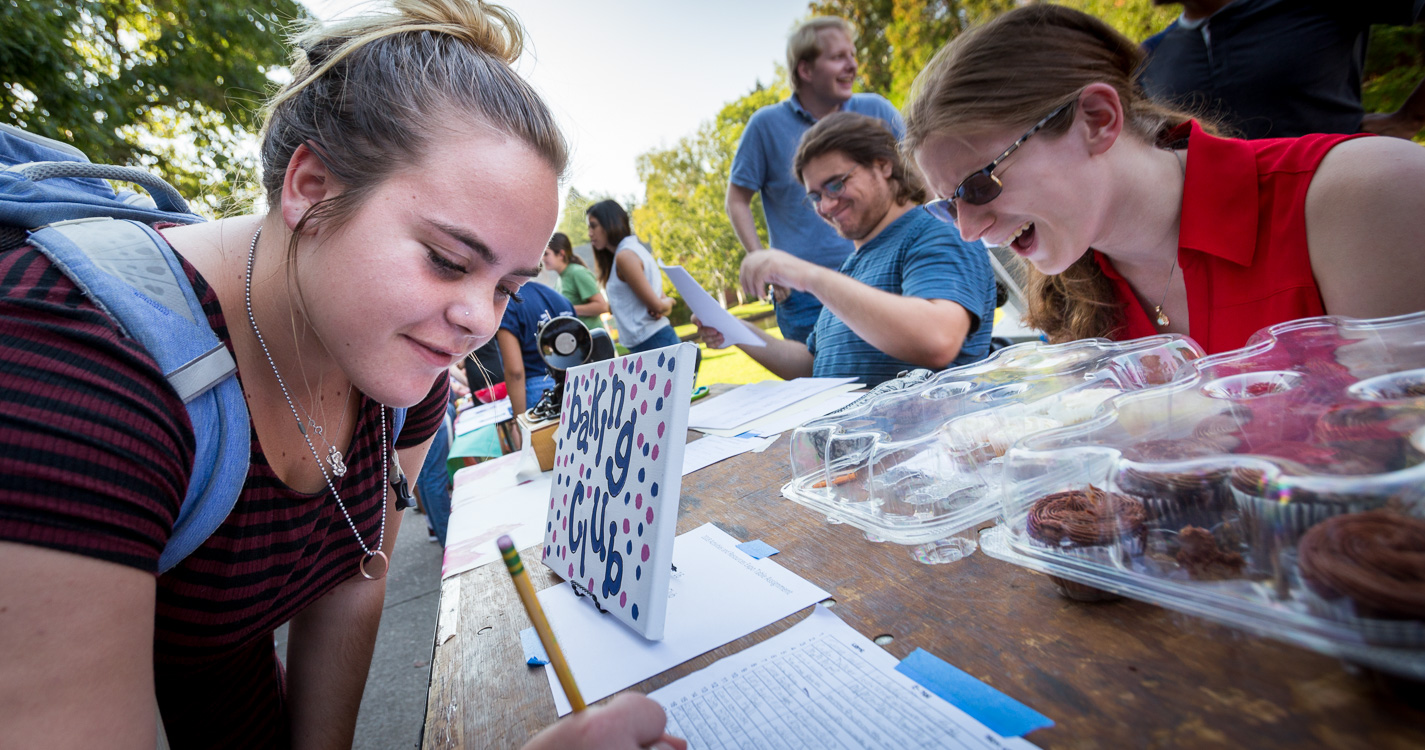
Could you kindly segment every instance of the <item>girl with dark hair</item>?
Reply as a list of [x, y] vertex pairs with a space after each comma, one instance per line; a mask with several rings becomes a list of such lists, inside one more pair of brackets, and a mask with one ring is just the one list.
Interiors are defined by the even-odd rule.
[[675, 301], [662, 294], [662, 275], [652, 254], [632, 234], [627, 212], [614, 200], [604, 200], [590, 206], [586, 212], [589, 236], [599, 268], [600, 278], [608, 291], [609, 306], [618, 330], [620, 343], [632, 353], [675, 345], [681, 341], [666, 318]]
[[1164, 332], [1188, 333], [1211, 353], [1241, 347], [1253, 332], [1268, 325], [1324, 313], [1377, 318], [1425, 309], [1418, 281], [1425, 276], [1419, 217], [1425, 214], [1425, 150], [1399, 139], [1315, 134], [1293, 139], [1242, 141], [1215, 137], [1210, 126], [1144, 98], [1135, 76], [1143, 56], [1138, 46], [1096, 18], [1061, 6], [1039, 4], [1017, 9], [959, 37], [936, 55], [916, 82], [906, 113], [907, 134], [902, 147], [915, 158], [938, 199], [927, 208], [958, 226], [964, 238], [1010, 247], [1030, 267], [1028, 322], [1058, 341], [1097, 336], [1133, 338]]
[[550, 239], [543, 256], [544, 266], [560, 275], [560, 293], [573, 304], [577, 316], [591, 329], [604, 327], [600, 315], [609, 311], [608, 303], [593, 274], [575, 253], [568, 236], [561, 232], [556, 232]]
[[[448, 368], [495, 334], [507, 301], [539, 271], [540, 241], [553, 230], [567, 149], [546, 104], [510, 67], [521, 53], [523, 31], [507, 9], [471, 0], [396, 0], [393, 10], [312, 26], [299, 36], [290, 80], [267, 106], [261, 153], [267, 212], [190, 225], [157, 227], [178, 258], [213, 330], [233, 355], [250, 420], [251, 459], [237, 503], [212, 537], [170, 569], [158, 570], [194, 469], [195, 432], [180, 398], [148, 351], [125, 333], [34, 246], [0, 255], [0, 566], [0, 744], [7, 747], [262, 748], [350, 747], [384, 602], [385, 576], [401, 517], [390, 485], [401, 467], [420, 467], [446, 409]], [[532, 745], [628, 747], [666, 743], [662, 710], [637, 695], [559, 722]], [[290, 622], [286, 664], [275, 653], [273, 632]], [[397, 438], [392, 407], [409, 409]]]

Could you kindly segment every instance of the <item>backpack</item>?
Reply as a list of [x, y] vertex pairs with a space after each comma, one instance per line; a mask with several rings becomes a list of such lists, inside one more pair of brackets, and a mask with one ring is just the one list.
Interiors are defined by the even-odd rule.
[[[205, 220], [190, 211], [182, 196], [162, 179], [137, 169], [93, 164], [74, 147], [0, 123], [0, 253], [29, 243], [49, 258], [124, 334], [144, 345], [184, 403], [194, 429], [196, 449], [192, 476], [171, 536], [159, 558], [159, 573], [166, 572], [199, 547], [228, 517], [244, 485], [250, 463], [250, 422], [231, 354], [211, 328], [177, 256], [150, 225], [157, 222], [197, 223]], [[114, 191], [104, 179], [122, 180], [143, 186], [150, 195]], [[394, 482], [398, 510], [409, 493], [398, 462]], [[407, 410], [395, 409], [392, 446], [403, 425]]]

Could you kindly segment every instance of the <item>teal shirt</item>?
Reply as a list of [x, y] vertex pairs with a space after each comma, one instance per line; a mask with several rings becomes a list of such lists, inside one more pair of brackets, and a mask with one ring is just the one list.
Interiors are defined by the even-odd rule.
[[[575, 305], [585, 304], [588, 300], [600, 292], [598, 284], [592, 272], [587, 267], [571, 262], [560, 275], [562, 295]], [[602, 320], [597, 316], [579, 316], [589, 329], [602, 328]]]

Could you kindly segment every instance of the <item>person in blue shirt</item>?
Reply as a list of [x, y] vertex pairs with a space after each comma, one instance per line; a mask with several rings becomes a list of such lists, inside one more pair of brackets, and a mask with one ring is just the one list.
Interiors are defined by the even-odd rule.
[[[788, 37], [787, 64], [794, 93], [784, 101], [760, 109], [749, 119], [733, 160], [725, 207], [736, 234], [749, 256], [762, 249], [751, 207], [752, 197], [760, 192], [771, 246], [828, 269], [836, 269], [852, 253], [853, 245], [820, 220], [806, 200], [806, 191], [790, 169], [799, 140], [819, 120], [836, 111], [858, 112], [884, 120], [898, 139], [905, 133], [901, 117], [891, 103], [877, 94], [852, 94], [857, 66], [850, 25], [842, 18], [818, 17], [804, 22]], [[805, 342], [816, 322], [822, 305], [813, 295], [778, 288], [775, 295], [777, 320], [784, 338]]]
[[[976, 362], [988, 355], [997, 293], [986, 249], [979, 243], [965, 243], [952, 228], [919, 208], [927, 193], [915, 172], [906, 168], [898, 152], [897, 139], [880, 119], [843, 111], [825, 117], [803, 137], [792, 166], [819, 215], [856, 248], [837, 271], [776, 249], [749, 254], [741, 267], [741, 286], [752, 293], [774, 284], [813, 295], [825, 304], [806, 343], [776, 338], [747, 323], [766, 346], [739, 346], [751, 357], [780, 377], [855, 377], [872, 386], [913, 368], [941, 369]], [[725, 338], [719, 331], [699, 324], [699, 331], [709, 348], [723, 348]]]
[[561, 314], [575, 315], [573, 305], [558, 292], [540, 283], [529, 283], [522, 288], [519, 294], [510, 297], [496, 336], [500, 351], [505, 382], [513, 413], [519, 415], [538, 402], [545, 390], [553, 388], [555, 384], [539, 352], [537, 337], [540, 323]]

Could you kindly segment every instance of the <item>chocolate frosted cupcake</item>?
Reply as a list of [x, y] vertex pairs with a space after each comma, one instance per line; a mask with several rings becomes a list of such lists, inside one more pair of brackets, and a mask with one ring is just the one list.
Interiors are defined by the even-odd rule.
[[1208, 581], [1233, 579], [1242, 577], [1246, 562], [1241, 554], [1222, 549], [1214, 535], [1206, 529], [1188, 525], [1180, 530], [1177, 537], [1179, 547], [1174, 560], [1193, 580]]
[[1308, 529], [1331, 517], [1377, 509], [1389, 500], [1369, 484], [1361, 484], [1359, 491], [1343, 488], [1339, 482], [1333, 484], [1333, 489], [1315, 489], [1322, 484], [1304, 478], [1314, 476], [1357, 476], [1379, 472], [1379, 465], [1370, 460], [1339, 449], [1316, 444], [1284, 442], [1266, 446], [1264, 453], [1279, 468], [1275, 472], [1250, 465], [1233, 468], [1228, 482], [1254, 551], [1252, 559], [1253, 568], [1259, 571], [1272, 570], [1277, 552], [1296, 543]]
[[1161, 528], [1179, 528], [1185, 525], [1215, 525], [1236, 508], [1228, 482], [1228, 468], [1219, 466], [1186, 471], [1165, 469], [1151, 464], [1175, 462], [1224, 455], [1236, 441], [1224, 434], [1211, 437], [1197, 437], [1144, 441], [1125, 448], [1122, 456], [1138, 464], [1121, 467], [1117, 480], [1119, 489], [1143, 502], [1148, 512], [1149, 522]]
[[[1145, 532], [1146, 512], [1142, 503], [1131, 497], [1090, 486], [1087, 490], [1073, 490], [1054, 493], [1038, 499], [1028, 513], [1027, 533], [1035, 544], [1087, 560], [1112, 565], [1115, 559], [1141, 554]], [[1067, 597], [1083, 601], [1115, 599], [1116, 595], [1079, 583], [1052, 576], [1050, 577]]]
[[1369, 642], [1389, 646], [1425, 647], [1425, 521], [1385, 509], [1333, 517], [1312, 528], [1302, 537], [1297, 552], [1299, 574], [1312, 596], [1307, 597], [1308, 605], [1319, 614], [1343, 623], [1360, 633]]

